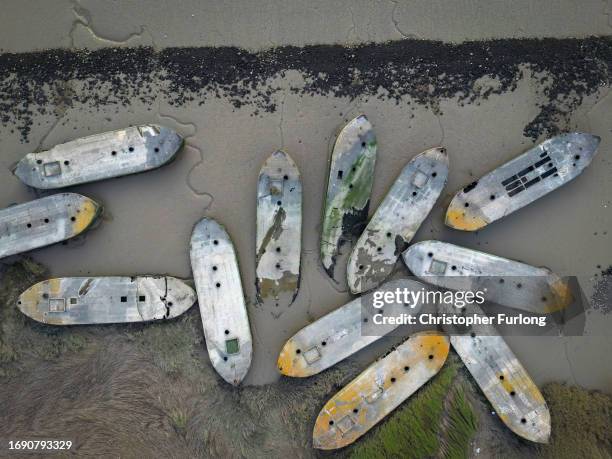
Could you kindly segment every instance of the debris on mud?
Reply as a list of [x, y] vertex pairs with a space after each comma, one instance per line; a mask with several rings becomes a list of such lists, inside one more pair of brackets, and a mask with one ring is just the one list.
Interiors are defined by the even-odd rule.
[[594, 290], [591, 299], [592, 308], [604, 314], [612, 313], [612, 265], [606, 269], [601, 271], [600, 277], [594, 285]]
[[[609, 68], [612, 61], [612, 37], [592, 37], [581, 39], [509, 39], [466, 42], [459, 44], [410, 39], [379, 44], [371, 43], [351, 47], [338, 45], [282, 46], [254, 53], [235, 47], [195, 47], [155, 49], [149, 47], [127, 48], [105, 48], [93, 51], [56, 49], [24, 53], [0, 54], [0, 122], [5, 128], [18, 129], [23, 141], [27, 142], [35, 114], [54, 114], [53, 104], [66, 108], [80, 103], [93, 112], [106, 105], [129, 106], [134, 100], [151, 105], [160, 97], [175, 107], [194, 101], [205, 105], [207, 98], [225, 98], [237, 108], [250, 105], [254, 112], [273, 112], [278, 108], [272, 95], [281, 89], [304, 95], [324, 95], [354, 99], [363, 96], [409, 103], [407, 97], [418, 104], [437, 110], [440, 99], [457, 98], [462, 103], [475, 103], [492, 95], [514, 90], [519, 80], [529, 71], [538, 81], [536, 89], [541, 100], [538, 114], [525, 126], [524, 134], [534, 139], [544, 134], [553, 135], [587, 96], [610, 83]], [[273, 80], [291, 71], [299, 72], [306, 82], [300, 86], [279, 87]]]

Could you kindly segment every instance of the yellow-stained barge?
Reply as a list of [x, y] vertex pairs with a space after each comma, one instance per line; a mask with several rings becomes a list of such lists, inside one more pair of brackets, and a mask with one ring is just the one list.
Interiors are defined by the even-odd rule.
[[22, 293], [18, 300], [18, 307], [22, 313], [35, 320], [49, 325], [73, 325], [142, 322], [176, 318], [190, 308], [195, 302], [195, 293], [193, 289], [180, 280], [169, 276], [147, 276], [125, 277], [113, 276], [111, 277], [70, 277], [49, 279], [35, 284]]
[[397, 279], [386, 283], [377, 289], [351, 301], [322, 317], [300, 330], [286, 342], [281, 351], [277, 363], [279, 371], [286, 376], [299, 377], [308, 377], [323, 371], [364, 348], [394, 330], [399, 325], [374, 325], [373, 316], [383, 313], [389, 317], [399, 316], [403, 313], [416, 315], [423, 305], [419, 303], [410, 306], [400, 301], [386, 302], [384, 309], [375, 307], [373, 299], [374, 295], [399, 290], [415, 291], [426, 290], [427, 286], [419, 282], [407, 279]]
[[340, 448], [349, 445], [364, 434], [407, 399], [440, 370], [447, 358], [449, 350], [449, 341], [447, 337], [433, 332], [421, 332], [411, 336], [403, 343], [373, 364], [346, 386], [324, 405], [316, 421], [313, 433], [313, 444], [315, 448], [328, 450]]
[[61, 193], [16, 205], [0, 210], [0, 258], [24, 252], [66, 240], [75, 237], [90, 228], [102, 212], [103, 207], [90, 198], [74, 193]]

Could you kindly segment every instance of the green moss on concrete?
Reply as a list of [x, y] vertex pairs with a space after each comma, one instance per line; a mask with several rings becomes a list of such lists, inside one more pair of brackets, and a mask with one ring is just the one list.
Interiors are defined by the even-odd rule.
[[612, 399], [610, 395], [595, 391], [589, 391], [583, 388], [556, 383], [552, 383], [543, 387], [542, 392], [551, 412], [552, 433], [550, 443], [539, 448], [540, 457], [547, 458], [576, 458], [581, 457], [596, 458], [612, 458]]
[[346, 181], [354, 186], [344, 196], [344, 206], [347, 208], [363, 209], [369, 200], [371, 192], [374, 175], [374, 168], [376, 143], [371, 141], [368, 147], [368, 151], [361, 155], [354, 164], [353, 168], [348, 173]]
[[376, 142], [368, 144], [369, 151], [361, 155], [354, 164], [353, 168], [347, 173], [345, 182], [352, 184], [352, 188], [344, 186], [325, 210], [326, 216], [322, 233], [322, 239], [325, 241], [336, 241], [342, 232], [342, 223], [345, 211], [353, 209], [358, 210], [362, 210], [369, 202], [372, 187], [375, 156]]
[[446, 457], [466, 457], [469, 443], [477, 428], [477, 417], [468, 400], [462, 387], [454, 387], [457, 374], [458, 363], [452, 358], [436, 376], [378, 426], [358, 442], [351, 452], [351, 457], [367, 459], [378, 458], [421, 458], [442, 455]]

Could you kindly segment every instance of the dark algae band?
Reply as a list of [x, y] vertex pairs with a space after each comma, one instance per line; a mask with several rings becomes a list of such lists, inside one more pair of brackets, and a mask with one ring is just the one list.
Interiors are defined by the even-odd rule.
[[[5, 128], [18, 130], [23, 140], [27, 141], [35, 114], [53, 113], [53, 106], [83, 104], [93, 109], [106, 105], [130, 105], [133, 100], [152, 104], [159, 96], [175, 107], [190, 102], [204, 104], [212, 97], [228, 99], [236, 108], [248, 106], [255, 114], [277, 110], [273, 95], [282, 89], [274, 77], [282, 77], [289, 71], [297, 71], [304, 76], [305, 83], [287, 89], [298, 94], [356, 98], [363, 96], [394, 100], [399, 104], [408, 103], [408, 97], [418, 104], [437, 110], [440, 99], [457, 97], [461, 103], [474, 103], [490, 96], [514, 90], [526, 71], [531, 71], [539, 81], [537, 89], [541, 100], [537, 114], [524, 128], [525, 135], [534, 139], [543, 134], [557, 134], [560, 125], [585, 98], [610, 82], [609, 69], [612, 63], [612, 36], [579, 39], [505, 39], [454, 44], [424, 40], [407, 40], [349, 47], [338, 45], [284, 46], [258, 52], [232, 47], [167, 48], [157, 51], [150, 47], [129, 48], [106, 48], [92, 51], [55, 49], [35, 52], [0, 54], [0, 121]], [[475, 83], [485, 77], [495, 80], [493, 85], [480, 85]]]

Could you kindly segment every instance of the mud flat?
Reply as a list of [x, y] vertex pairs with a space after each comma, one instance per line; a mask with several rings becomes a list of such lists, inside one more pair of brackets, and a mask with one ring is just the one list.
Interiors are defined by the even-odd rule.
[[[153, 1], [146, 12], [135, 3], [126, 4], [123, 16], [101, 2], [59, 0], [53, 8], [28, 6], [12, 0], [0, 31], [0, 208], [49, 194], [27, 189], [9, 170], [23, 155], [83, 136], [145, 123], [165, 124], [186, 138], [186, 145], [171, 164], [155, 171], [69, 188], [103, 203], [107, 212], [99, 226], [81, 238], [30, 253], [33, 262], [17, 256], [0, 261], [0, 438], [28, 435], [35, 424], [46, 437], [73, 436], [82, 452], [178, 456], [207, 455], [241, 457], [314, 456], [309, 435], [321, 405], [398, 339], [387, 337], [339, 366], [301, 382], [279, 377], [275, 361], [284, 342], [305, 325], [351, 299], [346, 290], [329, 281], [319, 261], [319, 243], [328, 159], [338, 128], [364, 112], [375, 129], [378, 151], [370, 213], [375, 210], [403, 166], [424, 149], [445, 145], [450, 159], [449, 181], [439, 201], [412, 241], [438, 239], [578, 277], [593, 308], [587, 313], [585, 337], [512, 337], [508, 343], [539, 386], [555, 381], [610, 392], [612, 224], [612, 148], [610, 78], [612, 59], [609, 12], [599, 0], [585, 1], [578, 9], [573, 2], [513, 2], [514, 7], [459, 1], [450, 12], [447, 2], [388, 3], [376, 10], [347, 1], [332, 9], [321, 4], [307, 9], [302, 2], [271, 2], [264, 11], [253, 11], [250, 3], [229, 10], [202, 2], [185, 2], [171, 14], [160, 14]], [[13, 300], [31, 284], [49, 276], [125, 276], [154, 273], [190, 278], [189, 241], [193, 225], [205, 215], [223, 222], [235, 244], [253, 333], [254, 359], [243, 389], [231, 389], [219, 379], [209, 363], [197, 307], [170, 323], [57, 329], [32, 322], [18, 313]], [[590, 168], [571, 184], [475, 234], [464, 233], [444, 227], [444, 211], [457, 190], [553, 134], [571, 129], [601, 135], [600, 151]], [[257, 304], [255, 282], [256, 174], [269, 154], [279, 148], [290, 154], [300, 171], [304, 192], [301, 283], [295, 302], [280, 315]], [[460, 367], [433, 379], [422, 397], [407, 402], [390, 426], [436, 405], [446, 428], [427, 452], [459, 451], [471, 453], [546, 454], [562, 451], [566, 444], [541, 452], [507, 434]], [[568, 402], [588, 395], [556, 387], [548, 392], [553, 418]], [[375, 450], [385, 431], [375, 428], [356, 448], [341, 451], [342, 457]], [[609, 442], [609, 432], [589, 427], [574, 444]], [[463, 413], [470, 422], [456, 425], [451, 414]], [[590, 416], [587, 409], [575, 418], [581, 427]], [[488, 8], [495, 8], [499, 21], [485, 15]], [[399, 261], [395, 276], [408, 274]], [[610, 401], [596, 397], [598, 407]]]
[[[108, 213], [100, 226], [78, 241], [39, 250], [31, 255], [50, 269], [51, 276], [116, 275], [159, 273], [190, 278], [188, 243], [193, 225], [205, 214], [223, 222], [235, 243], [253, 327], [254, 363], [246, 382], [258, 384], [277, 380], [276, 357], [285, 340], [309, 322], [349, 300], [349, 295], [327, 280], [318, 259], [320, 221], [328, 159], [336, 130], [359, 113], [366, 113], [374, 127], [379, 145], [371, 209], [375, 209], [403, 165], [423, 149], [442, 144], [447, 147], [451, 165], [449, 180], [442, 197], [413, 240], [440, 239], [548, 268], [560, 274], [580, 275], [587, 296], [592, 295], [596, 277], [611, 261], [610, 134], [608, 123], [612, 100], [605, 91], [609, 84], [606, 68], [612, 57], [611, 39], [606, 38], [506, 40], [471, 42], [456, 45], [414, 40], [347, 47], [335, 45], [275, 48], [257, 53], [237, 48], [106, 48], [94, 51], [57, 50], [0, 55], [0, 90], [2, 154], [0, 158], [0, 185], [3, 206], [37, 197], [7, 170], [26, 153], [84, 135], [152, 121], [170, 126], [186, 138], [186, 145], [175, 161], [159, 170], [70, 188], [102, 202]], [[568, 129], [592, 132], [602, 137], [600, 151], [591, 167], [580, 178], [523, 210], [472, 235], [443, 227], [444, 209], [456, 190], [523, 151], [549, 134]], [[255, 287], [255, 208], [257, 172], [271, 150], [285, 148], [301, 170], [304, 191], [302, 271], [301, 288], [293, 305], [277, 318], [257, 305]], [[514, 339], [509, 342], [539, 384], [550, 380], [574, 382], [592, 388], [606, 389], [612, 369], [599, 363], [612, 351], [612, 339], [605, 332], [610, 316], [600, 307], [587, 316], [587, 337]], [[364, 363], [377, 356], [381, 347], [358, 356]], [[406, 273], [399, 262], [398, 274]]]

